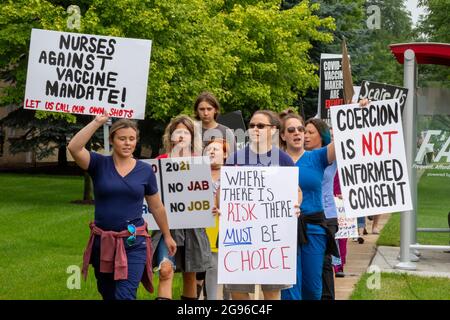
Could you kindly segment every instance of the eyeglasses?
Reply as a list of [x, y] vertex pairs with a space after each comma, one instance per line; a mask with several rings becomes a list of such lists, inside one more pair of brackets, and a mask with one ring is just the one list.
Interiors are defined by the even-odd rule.
[[264, 128], [269, 126], [270, 127], [274, 126], [271, 124], [267, 124], [257, 123], [259, 124], [250, 123], [249, 126], [249, 128], [254, 129], [255, 127], [259, 129], [264, 129]]
[[293, 133], [297, 130], [299, 132], [305, 132], [305, 127], [303, 126], [300, 126], [296, 127], [289, 127], [286, 129], [288, 133]]
[[128, 232], [132, 235], [128, 237], [126, 241], [128, 246], [131, 246], [135, 244], [136, 240], [136, 228], [134, 224], [129, 224], [127, 227]]

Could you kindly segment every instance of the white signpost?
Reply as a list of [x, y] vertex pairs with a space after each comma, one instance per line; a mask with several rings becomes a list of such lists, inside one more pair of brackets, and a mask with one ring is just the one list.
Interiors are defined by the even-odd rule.
[[123, 118], [144, 119], [151, 48], [151, 40], [134, 39], [33, 29], [31, 34], [31, 38], [24, 105], [25, 109], [92, 115], [102, 114], [106, 110], [110, 117]]
[[298, 201], [298, 167], [245, 167], [231, 166], [221, 168], [220, 209], [219, 242], [218, 282], [232, 284], [292, 284], [296, 282], [297, 224], [297, 218], [294, 206]]

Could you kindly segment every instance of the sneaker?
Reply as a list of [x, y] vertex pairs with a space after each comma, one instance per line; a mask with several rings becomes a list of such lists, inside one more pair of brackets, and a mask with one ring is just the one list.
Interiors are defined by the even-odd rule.
[[345, 273], [342, 271], [338, 271], [340, 272], [336, 272], [335, 275], [337, 278], [341, 278], [345, 277]]

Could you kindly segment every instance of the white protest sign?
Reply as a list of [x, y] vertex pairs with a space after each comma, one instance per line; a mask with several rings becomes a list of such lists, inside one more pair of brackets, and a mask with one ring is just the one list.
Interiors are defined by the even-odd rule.
[[371, 102], [369, 106], [361, 108], [358, 104], [331, 107], [331, 116], [341, 190], [344, 201], [346, 217], [356, 217], [411, 210], [412, 204], [405, 153], [405, 150], [399, 99]]
[[220, 209], [221, 213], [219, 225], [219, 234], [218, 283], [238, 284], [292, 284], [296, 282], [297, 226], [297, 218], [294, 206], [298, 201], [298, 167], [244, 167], [221, 167]]
[[24, 104], [24, 108], [28, 109], [79, 114], [97, 115], [102, 114], [104, 110], [108, 111], [110, 117], [144, 119], [151, 48], [151, 40], [144, 40], [84, 34], [32, 29]]
[[[210, 166], [209, 157], [183, 157], [179, 158], [175, 158], [143, 160], [148, 163], [151, 164], [157, 178], [159, 192], [166, 209], [170, 229], [200, 228], [214, 226], [215, 222], [212, 213], [212, 209], [214, 206], [213, 189]], [[144, 219], [147, 221], [149, 230], [155, 230], [159, 229], [151, 213], [150, 213], [146, 202], [144, 201], [143, 207]]]
[[345, 214], [345, 210], [343, 200], [337, 197], [334, 197], [337, 212], [338, 220], [338, 230], [335, 235], [335, 239], [352, 238], [356, 238], [359, 236], [358, 233], [357, 218], [355, 217], [348, 218]]

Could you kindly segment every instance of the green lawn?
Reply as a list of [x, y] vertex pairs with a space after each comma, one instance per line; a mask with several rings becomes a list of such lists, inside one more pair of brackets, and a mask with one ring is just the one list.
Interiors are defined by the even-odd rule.
[[373, 279], [374, 274], [369, 274], [365, 273], [361, 278], [357, 284], [350, 298], [352, 300], [446, 300], [450, 299], [450, 279], [446, 278], [433, 278], [414, 276], [403, 274], [381, 273], [380, 276], [379, 289], [369, 289], [367, 285], [369, 282], [369, 287], [373, 288], [372, 284], [376, 283]]
[[[74, 265], [81, 267], [82, 263], [82, 255], [88, 239], [89, 233], [88, 224], [93, 218], [94, 206], [70, 204], [71, 200], [78, 200], [82, 197], [83, 185], [83, 178], [77, 177], [35, 176], [14, 174], [0, 174], [0, 233], [2, 237], [0, 244], [1, 257], [0, 262], [0, 299], [101, 299], [97, 291], [94, 273], [91, 267], [87, 281], [81, 280], [81, 289], [67, 289], [67, 280], [72, 274], [67, 273], [67, 268]], [[178, 273], [175, 280], [174, 298], [178, 298], [180, 294], [181, 280]], [[149, 295], [141, 286], [138, 292], [138, 299], [149, 299], [155, 297]]]
[[[423, 174], [420, 179], [418, 190], [418, 206], [417, 221], [418, 227], [448, 228], [448, 220], [447, 216], [450, 209], [450, 177], [428, 176], [428, 173], [438, 174], [441, 173], [448, 174], [448, 170], [426, 170]], [[392, 214], [389, 221], [383, 229], [377, 242], [378, 246], [400, 246], [400, 214]], [[417, 235], [419, 244], [444, 245], [449, 245], [450, 237], [449, 233], [428, 233], [419, 232]]]

